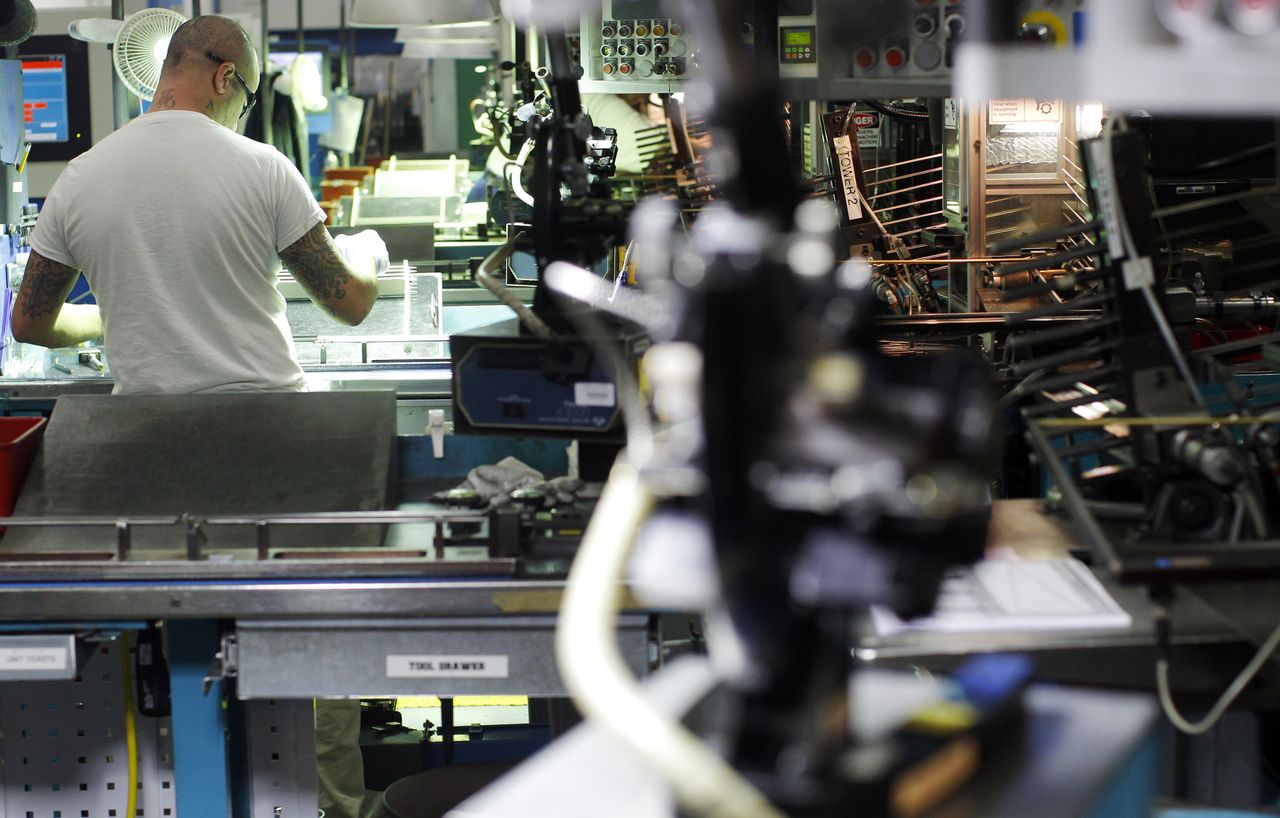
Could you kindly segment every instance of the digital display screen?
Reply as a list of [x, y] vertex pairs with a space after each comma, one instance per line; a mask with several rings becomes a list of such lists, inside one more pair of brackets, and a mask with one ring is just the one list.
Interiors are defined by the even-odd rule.
[[788, 30], [784, 32], [784, 44], [790, 46], [807, 46], [812, 45], [812, 32], [808, 30]]
[[66, 56], [62, 54], [22, 55], [22, 69], [24, 104], [24, 127], [26, 140], [31, 143], [67, 143], [70, 139], [69, 110], [67, 88]]
[[664, 13], [662, 0], [612, 0], [609, 11], [613, 20], [628, 20], [662, 18], [668, 16]]

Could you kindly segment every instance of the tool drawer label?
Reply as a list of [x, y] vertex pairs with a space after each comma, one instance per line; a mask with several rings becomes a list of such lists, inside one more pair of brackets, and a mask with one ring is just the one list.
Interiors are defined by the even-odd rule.
[[612, 407], [616, 405], [615, 385], [610, 382], [579, 382], [574, 384], [575, 398], [574, 402], [579, 406], [596, 407]]
[[506, 678], [509, 674], [509, 657], [504, 655], [388, 655], [386, 661], [386, 674], [388, 678]]
[[0, 672], [9, 671], [26, 671], [39, 670], [50, 671], [67, 670], [69, 662], [68, 649], [60, 647], [16, 647], [14, 648], [0, 648]]

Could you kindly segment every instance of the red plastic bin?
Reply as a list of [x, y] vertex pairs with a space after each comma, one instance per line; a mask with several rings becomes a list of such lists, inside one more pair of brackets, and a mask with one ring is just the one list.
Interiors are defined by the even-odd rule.
[[17, 499], [47, 425], [47, 419], [43, 417], [0, 417], [0, 516], [11, 515]]

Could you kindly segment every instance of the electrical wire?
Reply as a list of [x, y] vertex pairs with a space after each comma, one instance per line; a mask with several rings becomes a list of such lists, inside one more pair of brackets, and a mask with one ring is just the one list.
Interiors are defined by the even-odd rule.
[[132, 693], [133, 688], [129, 632], [122, 632], [119, 642], [121, 669], [122, 699], [125, 725], [128, 776], [126, 816], [132, 817], [137, 815], [137, 799], [139, 779], [138, 748], [136, 718]]
[[930, 120], [927, 111], [918, 111], [901, 107], [875, 100], [862, 100], [861, 102], [874, 110], [891, 117], [917, 123], [926, 123]]
[[584, 715], [634, 752], [667, 780], [680, 804], [689, 814], [706, 818], [785, 818], [762, 793], [694, 734], [652, 707], [618, 651], [615, 626], [623, 601], [625, 568], [639, 529], [655, 502], [624, 452], [612, 469], [570, 570], [558, 620], [555, 649], [565, 688]]
[[[1178, 709], [1173, 700], [1169, 678], [1169, 661], [1167, 656], [1161, 656], [1156, 663], [1157, 690], [1162, 708], [1169, 721], [1179, 730], [1189, 735], [1201, 735], [1213, 728], [1225, 712], [1257, 674], [1280, 645], [1280, 625], [1277, 625], [1252, 659], [1199, 722], [1189, 722]], [[1162, 652], [1168, 652], [1167, 636], [1163, 639]]]

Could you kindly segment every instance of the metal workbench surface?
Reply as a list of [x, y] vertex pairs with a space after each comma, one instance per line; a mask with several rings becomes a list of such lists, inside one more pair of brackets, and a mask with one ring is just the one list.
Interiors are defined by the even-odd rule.
[[554, 614], [558, 609], [565, 582], [500, 579], [401, 579], [233, 581], [218, 580], [45, 583], [0, 583], [0, 620], [7, 622], [83, 622], [188, 618], [219, 619], [374, 619], [432, 617], [468, 617]]
[[[338, 365], [306, 368], [305, 375], [308, 392], [392, 389], [401, 397], [449, 398], [451, 394], [452, 373], [447, 361], [435, 366], [424, 366], [420, 364], [372, 364], [356, 366]], [[114, 381], [109, 377], [70, 377], [57, 379], [0, 379], [0, 400], [19, 401], [45, 401], [72, 394], [108, 394], [114, 388]]]

